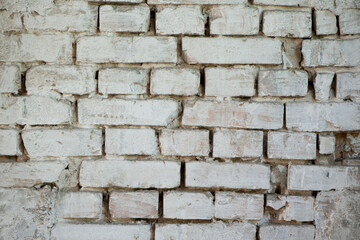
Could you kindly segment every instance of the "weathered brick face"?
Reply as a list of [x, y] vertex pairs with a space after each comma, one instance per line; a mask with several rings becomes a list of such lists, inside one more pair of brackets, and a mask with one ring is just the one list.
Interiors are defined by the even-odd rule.
[[95, 239], [158, 240], [360, 240], [360, 0], [69, 0], [0, 0], [0, 239], [83, 240]]

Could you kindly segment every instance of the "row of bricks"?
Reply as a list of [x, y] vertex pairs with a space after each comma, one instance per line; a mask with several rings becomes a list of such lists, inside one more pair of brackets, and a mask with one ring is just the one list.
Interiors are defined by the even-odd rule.
[[[113, 220], [127, 219], [154, 219], [159, 218], [159, 202], [162, 202], [162, 218], [169, 219], [198, 220], [222, 219], [229, 220], [261, 220], [264, 216], [264, 195], [260, 194], [247, 194], [231, 192], [218, 191], [214, 193], [214, 197], [210, 192], [167, 191], [160, 195], [158, 191], [150, 190], [152, 191], [115, 191], [110, 193], [109, 202], [109, 209], [110, 215]], [[66, 219], [98, 219], [103, 217], [103, 197], [102, 193], [96, 192], [69, 192], [61, 194], [59, 201], [55, 206], [60, 217]], [[275, 221], [288, 221], [309, 222], [314, 220], [314, 197], [308, 196], [292, 196], [269, 194], [266, 197], [266, 211], [276, 214]]]
[[[200, 70], [193, 68], [160, 68], [152, 69], [149, 77], [150, 69], [132, 68], [116, 68], [100, 69], [98, 73], [98, 80], [95, 79], [96, 68], [89, 66], [45, 65], [30, 68], [26, 73], [26, 92], [30, 95], [50, 95], [56, 93], [82, 95], [95, 93], [97, 88], [100, 94], [117, 94], [130, 95], [147, 93], [148, 84], [150, 80], [150, 95], [177, 95], [184, 96], [199, 95], [200, 79]], [[253, 97], [256, 93], [255, 84], [257, 80], [258, 95], [262, 97], [266, 96], [281, 97], [295, 97], [306, 96], [308, 91], [308, 75], [306, 71], [300, 70], [259, 70], [255, 67], [239, 68], [206, 67], [204, 71], [205, 75], [205, 96], [228, 97]], [[360, 98], [359, 72], [337, 72], [336, 77], [336, 98], [343, 99], [351, 97]], [[18, 94], [21, 86], [21, 74], [18, 65], [0, 65], [0, 93], [11, 93]], [[329, 100], [330, 90], [335, 74], [331, 72], [323, 72], [319, 71], [314, 81], [315, 97], [319, 102]]]
[[[262, 12], [262, 8], [252, 7], [247, 7], [243, 5], [223, 5], [210, 7], [206, 16], [200, 6], [188, 6], [161, 6], [156, 8], [155, 29], [156, 34], [165, 35], [185, 34], [192, 35], [204, 35], [207, 15], [209, 16], [210, 34], [231, 35], [254, 35], [259, 34], [260, 16], [263, 16], [262, 23], [262, 32], [267, 36], [289, 37], [296, 38], [307, 38], [312, 36], [312, 16], [310, 8], [301, 11], [275, 10], [266, 10]], [[47, 31], [96, 32], [98, 17], [100, 31], [109, 32], [130, 32], [143, 33], [149, 31], [150, 17], [150, 8], [147, 4], [133, 5], [107, 5], [101, 6], [89, 5], [85, 2], [72, 2], [59, 4], [49, 4], [46, 9], [51, 9], [52, 11], [39, 10], [40, 14], [35, 15], [30, 12], [24, 14], [8, 8], [5, 3], [3, 8], [8, 10], [0, 13], [0, 17], [6, 24], [1, 25], [0, 30], [5, 31]], [[323, 35], [336, 34], [338, 30], [336, 15], [328, 10], [319, 10], [314, 13], [316, 35]], [[360, 9], [343, 9], [339, 15], [340, 34], [360, 34]], [[61, 24], [58, 23], [61, 18]]]
[[[35, 128], [22, 130], [22, 140], [26, 151], [30, 158], [45, 157], [95, 156], [103, 155], [102, 149], [103, 139], [101, 129], [62, 129]], [[212, 157], [217, 158], [257, 158], [263, 156], [263, 132], [259, 131], [235, 130], [216, 130], [213, 134], [212, 140], [213, 144]], [[152, 129], [106, 128], [105, 133], [105, 154], [110, 155], [154, 155], [158, 154], [156, 131]], [[316, 159], [317, 147], [317, 135], [313, 133], [275, 132], [268, 132], [267, 137], [267, 158], [272, 159], [301, 160], [309, 160]], [[210, 150], [210, 132], [205, 130], [162, 129], [159, 138], [161, 154], [165, 156], [209, 156]], [[19, 145], [20, 139], [19, 131], [14, 129], [0, 129], [0, 155], [22, 155]], [[319, 154], [332, 154], [335, 150], [335, 137], [328, 135], [319, 135]]]
[[[80, 63], [178, 63], [178, 42], [176, 37], [142, 36], [109, 36], [99, 35], [97, 36], [84, 36], [77, 39], [76, 50], [76, 61]], [[280, 39], [259, 37], [255, 38], [211, 37], [182, 37], [181, 48], [185, 62], [189, 64], [281, 64], [283, 60], [282, 42]], [[37, 35], [33, 34], [5, 35], [0, 33], [0, 62], [32, 62], [41, 61], [51, 63], [58, 63], [69, 64], [73, 63], [73, 37], [67, 34], [54, 35], [50, 34]], [[326, 66], [357, 66], [360, 62], [360, 55], [352, 49], [360, 49], [360, 39], [317, 40], [304, 40], [302, 44], [303, 66], [309, 67]]]
[[[286, 102], [284, 112], [284, 103], [276, 102], [252, 102], [195, 100], [184, 102], [181, 124], [187, 126], [217, 127], [255, 129], [283, 129], [284, 116], [286, 120], [286, 128], [295, 131], [312, 131], [316, 132], [337, 131], [355, 131], [360, 129], [360, 120], [358, 116], [360, 112], [359, 104], [350, 102], [315, 103], [309, 102]], [[179, 101], [167, 99], [158, 99], [136, 100], [113, 98], [109, 99], [93, 98], [77, 100], [77, 114], [78, 122], [83, 125], [129, 125], [166, 126], [178, 119], [180, 105]], [[56, 100], [50, 97], [36, 96], [25, 96], [17, 97], [0, 95], [0, 124], [5, 125], [24, 124], [31, 125], [48, 125], [67, 124], [71, 123], [75, 115], [74, 108], [70, 102], [65, 100]]]
[[[80, 169], [79, 184], [84, 188], [107, 188], [114, 187], [144, 189], [152, 188], [167, 189], [176, 188], [180, 186], [180, 162], [176, 161], [155, 161], [151, 160], [141, 161], [111, 160], [82, 161]], [[265, 164], [205, 162], [185, 162], [185, 186], [189, 188], [204, 189], [235, 189], [266, 190], [270, 189], [270, 166]], [[335, 189], [360, 189], [360, 176], [359, 167], [355, 166], [326, 166], [304, 165], [290, 165], [288, 171], [287, 190], [310, 191], [321, 191]], [[0, 187], [30, 187], [45, 183], [56, 183], [67, 164], [62, 161], [30, 161], [32, 162], [0, 163]]]

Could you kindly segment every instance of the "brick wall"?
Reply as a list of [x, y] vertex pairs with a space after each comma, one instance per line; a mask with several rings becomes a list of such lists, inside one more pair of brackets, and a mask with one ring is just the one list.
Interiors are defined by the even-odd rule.
[[0, 239], [83, 240], [93, 239], [184, 240], [229, 240], [233, 239], [256, 240], [359, 240], [360, 234], [360, 0], [170, 0], [16, 0], [0, 0]]

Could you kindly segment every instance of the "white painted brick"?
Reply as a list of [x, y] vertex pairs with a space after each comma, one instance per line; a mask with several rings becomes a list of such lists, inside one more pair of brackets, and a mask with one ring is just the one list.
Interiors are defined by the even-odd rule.
[[360, 32], [360, 9], [344, 9], [340, 15], [339, 18], [340, 35], [353, 34], [359, 34]]
[[100, 6], [100, 31], [111, 32], [147, 32], [149, 27], [150, 17], [150, 10], [147, 4], [142, 5], [122, 5], [118, 6], [112, 5], [106, 5]]
[[53, 183], [57, 181], [62, 171], [65, 167], [64, 163], [56, 161], [52, 161], [50, 162], [18, 162], [0, 163], [0, 187], [32, 187], [39, 184], [44, 183]]
[[322, 154], [331, 154], [335, 152], [335, 137], [333, 136], [325, 136], [319, 135], [319, 153]]
[[0, 155], [13, 156], [20, 155], [22, 154], [19, 147], [20, 139], [19, 135], [19, 131], [15, 129], [0, 129]]
[[337, 73], [336, 76], [336, 97], [342, 99], [350, 97], [360, 98], [360, 72], [352, 73], [347, 73], [343, 72], [345, 73]]
[[255, 93], [255, 80], [258, 72], [256, 68], [227, 68], [218, 67], [214, 68], [205, 68], [205, 96], [215, 96], [224, 97], [239, 96], [252, 97]]
[[315, 227], [312, 225], [263, 225], [260, 227], [259, 234], [260, 240], [271, 240], [275, 239], [280, 240], [307, 240], [314, 239], [315, 233]]
[[55, 225], [52, 231], [52, 239], [57, 240], [85, 240], [94, 239], [111, 240], [118, 239], [120, 235], [122, 240], [149, 240], [151, 237], [151, 225], [137, 224], [83, 224], [57, 223], [59, 224]]
[[260, 131], [233, 130], [222, 130], [214, 132], [213, 141], [213, 157], [226, 158], [233, 158], [242, 157], [246, 158], [249, 157], [261, 157], [263, 150], [263, 133]]
[[[281, 41], [277, 39], [259, 38], [246, 39], [240, 38], [224, 37], [206, 38], [184, 37], [182, 40], [182, 51], [185, 62], [189, 64], [200, 64], [198, 63], [209, 64], [282, 64], [281, 49]], [[257, 51], [253, 51], [253, 49], [257, 49]]]
[[185, 184], [187, 187], [208, 188], [217, 188], [240, 189], [270, 189], [270, 168], [266, 165], [255, 164], [233, 163], [205, 162], [187, 162], [185, 169], [186, 173], [185, 176]]
[[337, 8], [337, 10], [336, 8], [338, 14], [341, 14], [344, 9], [352, 8], [356, 9], [360, 8], [360, 2], [357, 0], [335, 0], [335, 4]]
[[334, 1], [320, 0], [254, 0], [253, 4], [268, 5], [288, 6], [301, 7], [313, 7], [316, 9], [333, 9], [334, 7]]
[[310, 160], [316, 158], [316, 133], [303, 133], [281, 132], [269, 132], [268, 135], [267, 148], [267, 152], [268, 158], [273, 159], [301, 160]]
[[41, 125], [45, 125], [62, 124], [69, 123], [71, 119], [71, 105], [68, 101], [56, 100], [51, 98], [45, 97], [32, 96], [28, 97], [20, 97], [0, 96], [0, 124], [20, 124]]
[[96, 192], [68, 192], [66, 193], [62, 193], [60, 199], [58, 207], [59, 207], [60, 217], [67, 219], [81, 219], [79, 218], [88, 219], [96, 219], [102, 216], [102, 193]]
[[181, 240], [185, 239], [190, 240], [216, 240], [220, 239], [225, 240], [241, 239], [256, 240], [256, 227], [254, 224], [237, 222], [232, 223], [214, 222], [216, 223], [200, 224], [155, 224], [155, 240]]
[[184, 109], [182, 120], [182, 124], [188, 126], [197, 126], [220, 127], [250, 128], [255, 129], [278, 129], [282, 127], [283, 123], [283, 115], [284, 109], [283, 104], [277, 103], [259, 103], [239, 102], [231, 101], [227, 102], [197, 101], [194, 103], [186, 103]]
[[18, 93], [20, 88], [21, 88], [21, 75], [20, 70], [18, 66], [14, 65], [6, 66], [8, 65], [4, 65], [0, 66], [0, 93], [12, 93], [16, 94]]
[[81, 1], [68, 1], [63, 3], [58, 4], [54, 4], [51, 8], [43, 13], [37, 14], [24, 14], [24, 25], [27, 30], [55, 31], [78, 32], [89, 32], [96, 33], [98, 7]]
[[147, 3], [150, 4], [177, 4], [175, 5], [184, 4], [205, 4], [209, 5], [214, 4], [243, 4], [247, 3], [247, 0], [223, 0], [220, 2], [217, 0], [148, 0]]
[[183, 95], [188, 96], [197, 94], [199, 92], [200, 80], [200, 71], [196, 69], [178, 68], [161, 68], [152, 70], [151, 75], [150, 94], [168, 95]]
[[120, 37], [104, 36], [83, 36], [77, 42], [77, 61], [85, 63], [143, 63], [147, 62], [154, 63], [160, 62], [169, 63], [177, 63], [177, 40], [173, 37], [166, 37], [148, 36], [144, 37], [140, 36], [124, 36]]
[[253, 220], [259, 220], [263, 218], [264, 196], [259, 194], [246, 194], [230, 192], [216, 192], [215, 203], [215, 217], [222, 219], [230, 219]]
[[143, 0], [87, 0], [90, 2], [96, 2], [111, 3], [141, 3], [145, 1]]
[[275, 10], [273, 11], [264, 11], [263, 16], [263, 27], [262, 32], [267, 36], [289, 37], [294, 38], [306, 38], [311, 37], [312, 31], [312, 21], [311, 12], [299, 11], [279, 11]]
[[95, 92], [96, 88], [95, 71], [92, 67], [82, 66], [72, 66], [44, 65], [33, 67], [27, 71], [26, 76], [26, 89], [28, 94], [33, 95], [47, 95], [53, 91], [58, 92], [64, 94], [76, 94], [81, 95], [90, 93]]
[[145, 69], [135, 68], [110, 68], [108, 69], [104, 69], [99, 71], [98, 82], [98, 89], [100, 93], [105, 94], [145, 94], [147, 88], [148, 76], [149, 70]]
[[154, 129], [120, 129], [110, 128], [106, 129], [105, 136], [105, 151], [107, 154], [128, 155], [152, 155], [157, 153], [157, 140]]
[[57, 129], [41, 128], [35, 128], [23, 130], [22, 135], [24, 146], [30, 157], [55, 156], [55, 157], [68, 156], [93, 156], [102, 154], [102, 133], [101, 129], [71, 129], [61, 128]]
[[72, 38], [68, 35], [56, 35], [44, 34], [40, 35], [30, 34], [9, 35], [0, 34], [0, 62], [29, 62], [42, 61], [50, 63], [72, 64]]
[[328, 131], [345, 131], [360, 130], [360, 118], [358, 117], [360, 113], [360, 105], [353, 103], [349, 102], [339, 103], [310, 103], [305, 102], [301, 103], [286, 103], [286, 124], [287, 128], [296, 131], [315, 131], [319, 132]]
[[266, 70], [261, 72], [260, 70], [258, 80], [259, 96], [282, 96], [286, 97], [301, 96], [306, 96], [308, 88], [308, 75], [306, 71], [298, 70]]
[[180, 186], [180, 163], [171, 161], [130, 161], [108, 160], [97, 160], [95, 161], [83, 161], [80, 170], [80, 185], [83, 187], [100, 187], [104, 188], [109, 187], [140, 188], [172, 188]]
[[49, 239], [50, 235], [50, 226], [52, 226], [54, 221], [53, 208], [55, 203], [56, 191], [49, 186], [45, 186], [39, 189], [33, 189], [19, 188], [15, 189], [7, 188], [0, 188], [1, 207], [2, 207], [0, 218], [0, 236], [4, 239], [14, 240], [17, 239], [32, 239], [36, 238], [41, 239]]
[[175, 119], [178, 113], [178, 102], [173, 100], [162, 100], [158, 99], [140, 100], [107, 99], [106, 99], [82, 99], [78, 101], [78, 112], [79, 122], [82, 124], [97, 124], [120, 125], [142, 125], [165, 126]]
[[172, 191], [164, 193], [163, 208], [164, 218], [177, 219], [210, 219], [214, 216], [213, 195], [209, 192], [194, 192]]
[[9, 11], [1, 11], [0, 14], [0, 22], [2, 23], [0, 26], [0, 30], [3, 31], [21, 31], [23, 28], [22, 21], [21, 16], [22, 18], [22, 15], [18, 13], [13, 13]]
[[276, 217], [278, 221], [296, 221], [300, 222], [305, 221], [314, 221], [314, 208], [313, 210], [314, 202], [314, 197], [308, 196], [291, 196], [271, 194], [267, 195], [266, 206], [276, 211]]
[[0, 2], [0, 9], [4, 9], [10, 12], [36, 12], [39, 14], [43, 14], [48, 10], [52, 8], [54, 4], [54, 0], [40, 0], [36, 1], [20, 0], [12, 1], [14, 0], [3, 0], [1, 1]]
[[156, 191], [146, 191], [126, 192], [122, 191], [120, 192], [112, 192], [110, 196], [109, 205], [110, 214], [113, 219], [130, 218], [158, 218], [158, 211], [159, 193]]
[[219, 5], [221, 6], [215, 6], [210, 9], [209, 17], [210, 23], [210, 34], [227, 35], [255, 35], [259, 33], [259, 21], [260, 19], [259, 14], [259, 10], [256, 8], [240, 6]]
[[321, 102], [329, 100], [330, 95], [331, 87], [334, 77], [335, 74], [331, 72], [317, 72], [316, 75], [314, 83], [315, 95], [316, 102], [317, 101], [321, 101]]
[[161, 35], [176, 34], [204, 35], [205, 29], [205, 18], [202, 13], [200, 6], [164, 6], [160, 7], [157, 7], [156, 18], [156, 24], [155, 22], [156, 29], [156, 33]]
[[336, 15], [330, 11], [326, 10], [318, 10], [320, 11], [315, 11], [314, 22], [315, 20], [315, 30], [317, 35], [323, 35], [336, 34], [338, 30], [337, 26], [337, 22]]
[[360, 176], [359, 167], [330, 166], [292, 165], [289, 167], [288, 178], [288, 190], [303, 190], [322, 191], [327, 190], [338, 189], [351, 188], [351, 189], [360, 187]]
[[210, 150], [209, 143], [209, 131], [205, 130], [179, 130], [163, 129], [159, 137], [161, 152], [163, 155], [184, 156], [207, 156]]
[[302, 65], [307, 67], [326, 66], [355, 66], [360, 64], [360, 55], [353, 49], [360, 49], [360, 39], [345, 39], [341, 40], [304, 40], [302, 44], [302, 48], [303, 60]]

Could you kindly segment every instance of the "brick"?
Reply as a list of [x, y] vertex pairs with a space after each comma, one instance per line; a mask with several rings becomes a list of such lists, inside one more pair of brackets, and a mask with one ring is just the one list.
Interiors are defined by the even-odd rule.
[[283, 123], [283, 104], [277, 103], [255, 103], [230, 101], [226, 102], [197, 101], [194, 103], [189, 102], [185, 104], [182, 120], [182, 124], [186, 126], [196, 126], [219, 127], [251, 128], [254, 129], [278, 129], [282, 127]]
[[198, 94], [199, 90], [200, 82], [200, 71], [196, 69], [178, 68], [160, 68], [152, 70], [151, 75], [150, 94], [168, 95], [182, 95], [187, 96], [194, 95]]
[[105, 134], [105, 151], [107, 154], [126, 155], [152, 155], [157, 153], [157, 138], [153, 129], [123, 129], [107, 128]]
[[39, 14], [43, 14], [48, 10], [52, 8], [54, 4], [54, 0], [40, 0], [36, 1], [20, 0], [16, 0], [16, 3], [12, 0], [2, 0], [0, 3], [0, 9], [2, 9], [6, 10], [10, 12], [29, 12], [31, 13], [36, 12]]
[[286, 127], [295, 131], [315, 131], [319, 132], [328, 131], [345, 131], [360, 130], [360, 120], [357, 116], [359, 115], [360, 111], [360, 105], [353, 103], [349, 102], [339, 103], [308, 103], [305, 102], [301, 103], [286, 103]]
[[337, 22], [336, 15], [330, 11], [326, 10], [318, 10], [320, 11], [315, 11], [314, 19], [315, 23], [315, 27], [316, 35], [323, 35], [336, 34], [338, 30], [337, 26]]
[[96, 88], [95, 71], [92, 67], [82, 66], [64, 66], [45, 65], [33, 67], [26, 72], [26, 89], [28, 94], [33, 95], [47, 95], [51, 92], [58, 92], [64, 94], [73, 94], [82, 95], [91, 93], [95, 92]]
[[255, 164], [233, 163], [205, 162], [187, 162], [185, 169], [185, 183], [186, 187], [205, 188], [214, 188], [237, 189], [270, 189], [270, 168], [266, 165]]
[[311, 37], [312, 33], [312, 21], [311, 12], [299, 11], [279, 11], [275, 10], [273, 11], [264, 11], [263, 16], [263, 25], [262, 32], [267, 36], [287, 37], [294, 38], [307, 38]]
[[214, 132], [213, 141], [213, 157], [226, 158], [234, 158], [241, 157], [245, 158], [250, 157], [261, 157], [263, 150], [263, 133], [260, 131], [233, 130], [222, 130]]
[[334, 1], [314, 0], [254, 0], [253, 4], [268, 5], [288, 6], [301, 7], [312, 7], [316, 9], [333, 9], [334, 7]]
[[[282, 63], [281, 52], [281, 42], [277, 39], [256, 38], [248, 39], [227, 37], [205, 38], [184, 37], [182, 40], [182, 51], [185, 62], [189, 64], [278, 64]], [[259, 49], [256, 51], [252, 51], [252, 49]]]
[[72, 113], [71, 115], [72, 108], [70, 103], [66, 101], [60, 100], [56, 100], [51, 98], [34, 96], [22, 97], [0, 96], [0, 124], [18, 124], [41, 125], [46, 125], [65, 124], [70, 122]]
[[205, 130], [179, 130], [163, 129], [159, 137], [161, 152], [163, 155], [184, 156], [207, 156], [210, 150], [209, 143], [209, 131]]
[[141, 240], [146, 240], [150, 239], [151, 235], [151, 226], [143, 224], [98, 224], [83, 224], [59, 223], [55, 225], [52, 231], [52, 238], [58, 240], [74, 240], [103, 239], [110, 240], [118, 238], [120, 235], [122, 240], [130, 240], [134, 239]]
[[0, 216], [0, 236], [4, 239], [34, 239], [34, 237], [41, 239], [50, 239], [50, 226], [52, 226], [54, 222], [53, 216], [56, 193], [50, 186], [44, 186], [43, 188], [37, 189], [31, 189], [19, 188], [21, 189], [0, 188], [0, 192], [1, 206], [2, 208]]
[[340, 12], [341, 15], [341, 13], [344, 9], [351, 8], [356, 8], [354, 9], [360, 8], [360, 2], [357, 0], [335, 0], [335, 4], [337, 8], [337, 12]]
[[2, 22], [2, 24], [0, 26], [0, 30], [3, 31], [21, 31], [23, 28], [22, 21], [21, 16], [22, 18], [22, 15], [18, 13], [14, 13], [7, 11], [1, 11], [0, 14], [0, 22]]
[[255, 95], [255, 80], [258, 72], [256, 68], [227, 68], [217, 67], [215, 68], [205, 68], [205, 95], [208, 96], [231, 97], [232, 96], [241, 96], [250, 97]]
[[89, 32], [96, 33], [98, 6], [90, 5], [85, 2], [77, 1], [73, 1], [71, 2], [66, 2], [58, 4], [55, 4], [49, 9], [43, 13], [37, 14], [24, 14], [24, 25], [27, 30], [55, 31], [78, 32]]
[[[171, 161], [129, 161], [107, 160], [98, 160], [96, 161], [83, 161], [80, 170], [80, 185], [83, 187], [97, 187], [101, 188], [112, 187], [137, 188], [174, 188], [180, 186], [180, 163]], [[98, 174], [103, 173], [105, 174]]]
[[111, 3], [141, 3], [145, 1], [143, 0], [87, 0], [90, 2], [96, 2]]
[[358, 220], [360, 216], [360, 193], [352, 191], [332, 191], [330, 192], [321, 192], [317, 194], [315, 208], [315, 213], [316, 235], [315, 240], [330, 239], [344, 239], [355, 240], [360, 238], [360, 230], [358, 224]]
[[247, 0], [223, 0], [220, 2], [216, 0], [148, 0], [147, 3], [150, 4], [177, 4], [175, 5], [182, 4], [205, 4], [209, 5], [216, 4], [243, 4], [247, 3]]
[[149, 70], [145, 69], [135, 68], [111, 68], [107, 69], [99, 70], [98, 83], [98, 91], [103, 94], [145, 94], [147, 88], [148, 76]]
[[216, 223], [200, 224], [155, 224], [155, 240], [164, 240], [169, 239], [176, 240], [187, 239], [192, 240], [196, 239], [201, 240], [213, 240], [220, 239], [224, 240], [239, 239], [247, 239], [252, 240], [256, 238], [256, 227], [254, 224], [248, 223], [235, 222], [231, 223], [215, 222]]
[[[337, 151], [341, 150], [341, 159], [342, 157], [351, 158], [359, 158], [360, 160], [360, 134], [358, 133], [347, 133], [345, 137], [345, 143], [342, 149], [341, 146], [337, 146], [341, 148], [338, 150]], [[340, 143], [343, 145], [343, 142]]]
[[9, 35], [0, 34], [0, 62], [32, 62], [41, 61], [50, 63], [71, 64], [72, 62], [72, 38], [68, 35], [58, 35], [44, 34], [40, 35], [30, 34]]
[[296, 221], [300, 222], [305, 221], [314, 221], [314, 208], [313, 210], [314, 202], [314, 198], [310, 196], [291, 196], [271, 194], [267, 195], [266, 206], [273, 209], [276, 213], [276, 217], [278, 221]]
[[304, 40], [302, 46], [303, 61], [301, 65], [309, 67], [326, 66], [355, 66], [360, 64], [360, 55], [353, 51], [355, 49], [360, 49], [360, 39], [345, 39], [341, 40]]
[[156, 33], [161, 35], [178, 34], [203, 35], [205, 31], [205, 18], [202, 13], [200, 6], [164, 6], [156, 8], [156, 20], [155, 25], [156, 29]]
[[102, 193], [98, 192], [69, 192], [61, 194], [59, 205], [60, 217], [67, 219], [96, 219], [102, 216]]
[[[352, 34], [359, 34], [360, 32], [360, 9], [344, 9], [340, 15], [339, 16], [339, 21], [340, 33], [341, 35]], [[360, 8], [360, 3], [359, 6]]]
[[344, 72], [345, 73], [337, 73], [336, 76], [336, 97], [342, 99], [348, 98], [351, 97], [360, 98], [360, 72], [350, 73], [349, 71], [348, 73]]
[[351, 189], [360, 187], [360, 178], [359, 167], [329, 166], [316, 166], [292, 165], [289, 167], [288, 180], [288, 190], [302, 190], [323, 191], [335, 189], [343, 189], [347, 188]]
[[176, 38], [172, 37], [140, 36], [124, 36], [120, 37], [104, 36], [83, 36], [77, 42], [77, 61], [83, 63], [155, 63], [159, 62], [168, 63], [177, 63], [177, 42]]
[[150, 10], [147, 4], [141, 5], [123, 5], [119, 6], [111, 5], [106, 5], [100, 6], [100, 13], [99, 11], [100, 19], [100, 31], [111, 32], [147, 32], [149, 27], [150, 17]]
[[319, 135], [319, 153], [322, 154], [331, 154], [335, 152], [335, 137], [333, 136], [325, 136]]
[[242, 6], [238, 5], [238, 6], [221, 5], [217, 6], [211, 7], [209, 14], [210, 26], [210, 34], [227, 35], [255, 35], [259, 33], [259, 19], [260, 21], [259, 11], [257, 8], [247, 7]]
[[230, 192], [216, 192], [215, 199], [215, 217], [222, 219], [229, 219], [252, 220], [259, 220], [263, 218], [264, 196], [259, 194], [246, 194]]
[[156, 191], [144, 191], [128, 192], [122, 191], [120, 192], [112, 192], [110, 196], [109, 205], [110, 214], [113, 219], [130, 218], [158, 218], [158, 211], [159, 193]]
[[20, 88], [21, 88], [21, 74], [20, 70], [18, 66], [14, 65], [6, 66], [8, 65], [4, 65], [0, 66], [0, 93], [12, 93], [16, 94], [18, 93]]
[[209, 192], [195, 192], [173, 191], [169, 191], [164, 194], [163, 206], [164, 218], [175, 219], [210, 219], [214, 216], [213, 195]]
[[176, 118], [178, 113], [178, 102], [173, 100], [158, 99], [140, 100], [125, 100], [112, 98], [114, 99], [82, 99], [78, 101], [78, 112], [79, 122], [82, 124], [97, 124], [120, 125], [143, 125], [166, 126]]
[[0, 187], [32, 187], [39, 184], [46, 183], [52, 183], [57, 182], [62, 171], [65, 167], [64, 163], [56, 161], [50, 162], [18, 162], [0, 163]]
[[25, 149], [30, 157], [47, 157], [52, 156], [56, 157], [67, 156], [94, 156], [102, 154], [102, 133], [101, 129], [72, 129], [60, 128], [56, 129], [42, 128], [35, 128], [23, 130], [22, 135]]
[[331, 72], [317, 72], [316, 75], [314, 83], [315, 97], [316, 101], [324, 102], [325, 101], [329, 100], [331, 89], [331, 87], [335, 74]]
[[298, 70], [267, 70], [259, 72], [258, 83], [258, 88], [259, 96], [280, 96], [289, 97], [302, 96], [306, 96], [308, 88], [308, 75], [306, 71]]
[[259, 234], [260, 240], [271, 240], [275, 239], [282, 240], [289, 240], [287, 239], [296, 240], [301, 240], [314, 239], [315, 231], [315, 227], [312, 225], [263, 225], [261, 226], [260, 227]]
[[21, 155], [20, 147], [19, 146], [20, 142], [19, 131], [15, 129], [0, 129], [0, 155], [12, 156]]
[[299, 160], [307, 160], [316, 159], [316, 144], [317, 138], [315, 133], [303, 133], [281, 132], [268, 132], [267, 149], [267, 154], [268, 158], [273, 159]]

